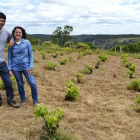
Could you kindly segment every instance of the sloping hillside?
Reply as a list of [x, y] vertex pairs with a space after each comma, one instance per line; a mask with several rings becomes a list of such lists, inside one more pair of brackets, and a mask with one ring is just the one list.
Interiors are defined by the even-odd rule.
[[137, 37], [133, 38], [125, 38], [111, 39], [101, 39], [93, 40], [92, 44], [97, 47], [97, 48], [102, 49], [108, 50], [118, 44], [127, 45], [127, 44], [136, 43], [140, 41], [140, 37]]
[[[64, 53], [64, 55], [53, 58], [50, 53], [46, 53], [46, 58], [44, 61], [42, 58], [41, 53], [36, 50], [34, 53], [35, 58], [39, 60], [39, 63], [35, 63], [35, 69], [38, 73], [36, 80], [38, 88], [39, 100], [45, 106], [49, 106], [53, 109], [59, 107], [63, 109], [64, 115], [62, 120], [60, 126], [63, 132], [71, 130], [74, 135], [80, 140], [140, 140], [140, 134], [139, 132], [140, 128], [140, 114], [136, 113], [133, 109], [136, 105], [136, 98], [139, 92], [127, 90], [125, 85], [131, 81], [128, 75], [126, 75], [126, 68], [123, 67], [122, 62], [119, 56], [108, 56], [108, 60], [105, 62], [101, 62], [100, 69], [93, 69], [93, 74], [84, 74], [83, 76], [84, 84], [75, 83], [80, 89], [80, 95], [77, 102], [64, 101], [66, 93], [66, 87], [69, 79], [73, 79], [73, 73], [79, 73], [79, 70], [90, 64], [94, 66], [97, 62], [98, 54], [88, 55], [84, 56], [78, 60], [77, 58], [78, 54], [73, 52], [71, 55], [73, 58], [73, 62], [69, 62], [65, 65], [60, 65], [59, 60], [66, 58], [69, 60], [69, 54]], [[25, 86], [27, 100], [27, 104], [17, 109], [12, 108], [7, 105], [5, 95], [5, 91], [0, 90], [3, 98], [3, 104], [0, 108], [0, 140], [39, 140], [39, 136], [41, 132], [43, 119], [41, 118], [36, 120], [34, 115], [32, 113], [34, 108], [31, 97], [30, 89], [26, 81]], [[129, 60], [136, 65], [136, 72], [134, 76], [140, 78], [140, 60], [133, 58], [129, 57]], [[58, 64], [55, 71], [50, 71], [43, 69], [43, 66], [50, 61]], [[20, 99], [17, 91], [15, 91], [15, 100], [20, 104]], [[113, 76], [115, 73], [116, 77]]]

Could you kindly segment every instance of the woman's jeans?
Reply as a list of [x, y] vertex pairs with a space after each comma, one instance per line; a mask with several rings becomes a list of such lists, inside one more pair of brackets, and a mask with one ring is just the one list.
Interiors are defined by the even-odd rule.
[[17, 83], [20, 96], [22, 102], [26, 101], [25, 92], [24, 88], [24, 84], [22, 74], [23, 73], [27, 80], [31, 88], [31, 90], [33, 102], [38, 102], [38, 98], [37, 87], [35, 79], [33, 73], [32, 75], [28, 74], [27, 70], [25, 71], [12, 71], [16, 79]]
[[[7, 101], [8, 103], [12, 102], [14, 97], [12, 84], [11, 81], [8, 69], [6, 63], [7, 62], [3, 62], [1, 63], [0, 64], [0, 75], [3, 82], [5, 86], [6, 92]], [[1, 94], [0, 96], [0, 100], [2, 100]]]

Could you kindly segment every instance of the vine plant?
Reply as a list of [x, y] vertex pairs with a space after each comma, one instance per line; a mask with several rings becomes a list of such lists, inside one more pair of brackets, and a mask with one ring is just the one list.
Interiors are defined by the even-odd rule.
[[69, 101], [67, 100], [72, 101], [77, 101], [77, 97], [79, 94], [79, 88], [76, 86], [70, 81], [69, 80], [67, 87], [66, 88], [66, 92], [65, 101]]
[[107, 53], [101, 53], [103, 54], [99, 55], [99, 60], [100, 58], [102, 62], [105, 62], [108, 58], [106, 54]]
[[77, 78], [77, 82], [80, 83], [81, 83], [80, 80], [81, 77], [82, 79], [83, 75], [81, 74], [73, 74], [73, 76]]
[[60, 60], [60, 64], [62, 65], [65, 65], [67, 61], [67, 59], [62, 59], [64, 60]]
[[37, 119], [38, 117], [42, 117], [44, 121], [44, 124], [42, 128], [43, 129], [43, 133], [40, 136], [41, 139], [44, 139], [49, 140], [49, 137], [55, 134], [56, 132], [57, 134], [57, 130], [59, 126], [59, 124], [58, 124], [62, 118], [63, 113], [62, 108], [61, 110], [58, 106], [55, 110], [51, 110], [50, 107], [46, 107], [40, 104], [34, 109], [33, 114], [35, 114], [35, 118]]
[[90, 72], [91, 75], [93, 71], [93, 67], [91, 65], [87, 65], [87, 67]]

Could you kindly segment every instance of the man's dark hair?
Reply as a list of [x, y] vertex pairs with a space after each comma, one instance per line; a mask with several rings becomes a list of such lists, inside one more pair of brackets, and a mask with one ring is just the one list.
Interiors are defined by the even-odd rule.
[[23, 27], [17, 26], [13, 29], [12, 34], [15, 39], [14, 34], [16, 29], [21, 29], [22, 31], [22, 38], [25, 39], [27, 38], [27, 32], [26, 34], [25, 29], [21, 28]]
[[6, 22], [6, 15], [4, 13], [0, 12], [0, 18], [4, 19]]

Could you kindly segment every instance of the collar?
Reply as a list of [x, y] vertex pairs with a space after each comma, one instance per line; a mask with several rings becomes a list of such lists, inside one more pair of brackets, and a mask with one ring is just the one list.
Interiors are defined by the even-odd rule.
[[[26, 40], [22, 38], [20, 43], [25, 41]], [[14, 44], [16, 44], [16, 40], [14, 38]]]

